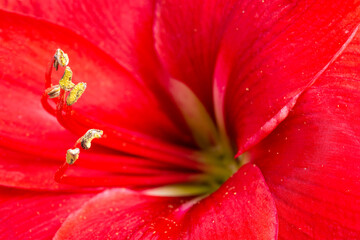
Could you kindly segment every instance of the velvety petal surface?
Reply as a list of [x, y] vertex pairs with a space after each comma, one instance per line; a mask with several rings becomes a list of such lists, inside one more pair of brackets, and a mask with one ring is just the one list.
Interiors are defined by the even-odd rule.
[[260, 146], [256, 146], [251, 152], [252, 158], [261, 169], [275, 199], [279, 218], [279, 239], [358, 239], [360, 235], [360, 169], [359, 165], [360, 147], [360, 109], [358, 105], [360, 98], [360, 73], [358, 65], [360, 57], [360, 52], [358, 47], [360, 43], [360, 35], [358, 31], [354, 38], [338, 59], [321, 75], [316, 83], [300, 97], [297, 104], [287, 118]]
[[[153, 39], [153, 20], [155, 12], [155, 2], [147, 0], [137, 0], [121, 1], [121, 4], [112, 0], [99, 2], [94, 2], [90, 0], [81, 2], [73, 1], [45, 1], [40, 4], [35, 4], [30, 1], [4, 1], [0, 3], [2, 9], [39, 18], [66, 28], [77, 33], [105, 52], [113, 59], [122, 66], [141, 83], [146, 85], [147, 90], [156, 95], [157, 103], [161, 109], [165, 109], [169, 114], [169, 118], [178, 123], [178, 128], [182, 127], [183, 131], [188, 130], [177, 108], [171, 105], [173, 102], [163, 84], [168, 78], [161, 65], [156, 54]], [[121, 92], [131, 92], [121, 89]], [[118, 97], [123, 95], [116, 94]], [[131, 96], [135, 96], [133, 92]]]
[[225, 239], [276, 239], [277, 233], [277, 217], [274, 202], [261, 174], [258, 168], [252, 165], [246, 165], [217, 191], [205, 199], [198, 201], [175, 198], [152, 197], [124, 190], [109, 190], [97, 196], [91, 200], [75, 213], [69, 216], [57, 233], [55, 239], [97, 239], [105, 236], [110, 238], [151, 239], [217, 239], [221, 237]]
[[220, 120], [225, 115], [225, 124], [240, 153], [244, 152], [272, 131], [286, 116], [297, 100], [298, 94], [318, 79], [321, 74], [339, 55], [351, 40], [359, 22], [359, 1], [329, 1], [242, 1], [237, 5], [232, 18], [227, 27], [222, 40], [215, 71], [215, 101], [217, 116]]
[[69, 214], [76, 210], [95, 194], [56, 194], [37, 192], [22, 191], [6, 188], [0, 188], [0, 214], [1, 218], [0, 229], [0, 239], [7, 239], [21, 240], [26, 239], [51, 239]]

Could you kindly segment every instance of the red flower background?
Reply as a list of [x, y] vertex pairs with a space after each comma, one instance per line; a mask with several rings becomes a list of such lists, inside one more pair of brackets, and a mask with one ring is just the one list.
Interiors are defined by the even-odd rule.
[[[359, 54], [360, 34], [359, 1], [287, 1], [283, 0], [203, 1], [139, 1], [44, 1], [36, 3], [28, 1], [1, 1], [0, 20], [0, 115], [0, 239], [124, 239], [291, 239], [356, 239], [360, 237], [360, 170], [358, 162], [360, 154], [360, 81]], [[245, 164], [215, 192], [204, 198], [150, 196], [145, 189], [183, 182], [197, 183], [197, 176], [209, 170], [199, 156], [208, 145], [209, 120], [216, 123], [216, 133], [228, 137], [233, 153], [232, 157], [244, 155], [249, 163]], [[89, 86], [79, 101], [74, 105], [72, 118], [60, 123], [41, 106], [40, 98], [44, 91], [44, 72], [51, 56], [59, 46], [68, 54], [75, 82], [86, 82]], [[66, 173], [67, 182], [54, 182], [54, 174], [64, 161], [66, 151], [90, 128], [104, 129], [104, 139], [97, 140], [89, 151], [81, 151], [80, 158]], [[192, 104], [195, 95], [208, 114], [202, 114], [201, 107]], [[61, 77], [54, 75], [53, 84]]]

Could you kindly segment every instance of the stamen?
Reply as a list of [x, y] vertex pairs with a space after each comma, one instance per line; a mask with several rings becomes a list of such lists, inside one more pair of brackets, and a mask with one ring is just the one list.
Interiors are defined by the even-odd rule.
[[51, 87], [46, 90], [47, 93], [49, 98], [55, 98], [59, 96], [60, 94], [60, 87], [59, 85], [55, 85]]
[[68, 65], [69, 61], [68, 55], [61, 50], [62, 49], [57, 49], [55, 54], [54, 57], [54, 66], [57, 71], [58, 69], [59, 64], [60, 66], [64, 67]]
[[75, 85], [72, 81], [72, 76], [73, 74], [70, 68], [70, 67], [67, 66], [61, 79], [59, 82], [60, 88], [66, 91], [70, 91]]
[[79, 148], [74, 148], [76, 149], [68, 149], [67, 151], [66, 158], [66, 162], [70, 165], [74, 164], [74, 163], [79, 157], [80, 152]]
[[66, 102], [68, 106], [70, 106], [77, 102], [77, 101], [81, 96], [84, 92], [86, 88], [86, 83], [80, 82], [71, 90], [69, 96], [67, 98]]
[[84, 136], [79, 139], [78, 142], [80, 142], [83, 149], [89, 149], [91, 146], [91, 141], [95, 138], [101, 138], [102, 134], [103, 136], [103, 132], [104, 131], [95, 129], [91, 129], [87, 131]]

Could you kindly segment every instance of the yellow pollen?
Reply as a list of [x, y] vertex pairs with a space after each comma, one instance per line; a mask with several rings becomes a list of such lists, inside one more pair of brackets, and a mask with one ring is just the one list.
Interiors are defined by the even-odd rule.
[[50, 99], [51, 98], [55, 98], [59, 96], [60, 92], [60, 87], [59, 85], [55, 85], [50, 88], [49, 89], [47, 93]]
[[54, 66], [57, 71], [58, 69], [59, 64], [60, 66], [64, 67], [68, 65], [69, 61], [68, 55], [61, 50], [62, 49], [57, 49], [55, 54], [54, 57]]
[[80, 152], [79, 148], [74, 148], [76, 149], [68, 149], [67, 151], [66, 158], [66, 162], [70, 165], [74, 164], [75, 162], [79, 157]]
[[101, 138], [103, 134], [103, 130], [91, 129], [87, 131], [82, 138], [78, 139], [81, 141], [81, 145], [83, 149], [89, 149], [91, 146], [91, 141], [95, 138]]
[[73, 74], [71, 68], [67, 66], [61, 79], [59, 82], [60, 88], [66, 91], [70, 91], [75, 85], [72, 81], [72, 76]]
[[70, 106], [77, 102], [78, 100], [84, 92], [86, 88], [86, 83], [80, 82], [71, 90], [69, 95], [68, 96], [66, 100], [67, 105]]

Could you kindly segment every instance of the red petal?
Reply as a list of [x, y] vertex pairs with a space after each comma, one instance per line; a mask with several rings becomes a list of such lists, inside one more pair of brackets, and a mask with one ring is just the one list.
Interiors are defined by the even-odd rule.
[[342, 54], [319, 79], [317, 83], [299, 98], [298, 103], [288, 117], [264, 142], [251, 152], [254, 161], [258, 164], [262, 171], [276, 202], [279, 218], [279, 236], [284, 239], [302, 239], [306, 238], [317, 239], [356, 239], [360, 237], [360, 176], [359, 158], [360, 154], [360, 109], [358, 105], [360, 98], [360, 71], [358, 65], [360, 57], [359, 47], [360, 41], [360, 35], [358, 31], [355, 37]]
[[79, 208], [84, 203], [91, 198], [94, 194], [54, 194], [22, 191], [4, 188], [0, 188], [0, 214], [1, 218], [0, 227], [0, 239], [20, 239], [51, 239], [68, 215]]
[[[122, 129], [126, 128], [144, 132], [152, 136], [175, 139], [181, 135], [188, 140], [187, 135], [178, 130], [158, 106], [156, 98], [146, 87], [140, 85], [123, 69], [116, 64], [105, 54], [78, 36], [61, 28], [28, 18], [2, 12], [1, 21], [2, 37], [4, 41], [0, 59], [3, 83], [0, 88], [3, 98], [4, 111], [2, 111], [0, 128], [5, 128], [1, 134], [2, 145], [16, 149], [22, 142], [22, 149], [31, 152], [51, 152], [56, 155], [54, 148], [58, 148], [62, 152], [75, 142], [75, 138], [60, 128], [54, 119], [41, 108], [39, 100], [43, 90], [43, 69], [57, 45], [61, 45], [68, 52], [71, 59], [70, 64], [74, 72], [74, 81], [84, 81], [89, 84], [86, 92], [76, 105], [77, 109], [83, 114], [96, 120], [99, 126], [103, 123], [121, 125]], [[86, 132], [74, 126], [72, 130], [76, 131], [78, 135]], [[139, 135], [127, 137], [133, 141], [138, 141]], [[23, 42], [28, 42], [27, 48], [23, 48]], [[103, 144], [110, 144], [113, 138]], [[138, 149], [147, 147], [142, 144]], [[13, 54], [15, 50], [20, 54]]]
[[[220, 103], [218, 108], [224, 108], [227, 130], [237, 142], [240, 153], [244, 152], [272, 131], [284, 118], [296, 99], [298, 94], [315, 81], [328, 66], [339, 54], [351, 39], [354, 30], [359, 23], [358, 18], [360, 12], [358, 2], [348, 1], [324, 0], [315, 2], [301, 1], [243, 1], [238, 5], [233, 18], [227, 28], [221, 46], [215, 77], [218, 81], [216, 90], [221, 91], [223, 87], [227, 87], [224, 94], [217, 94], [221, 98], [214, 101]], [[221, 110], [216, 111], [221, 115]]]
[[107, 236], [111, 238], [120, 238], [131, 237], [135, 239], [156, 237], [162, 239], [168, 238], [175, 239], [216, 239], [221, 237], [228, 239], [276, 239], [277, 233], [277, 219], [275, 205], [270, 193], [259, 170], [251, 164], [243, 167], [227, 182], [216, 192], [193, 206], [189, 202], [181, 205], [185, 200], [174, 198], [151, 197], [122, 190], [110, 190], [99, 195], [84, 205], [80, 210], [69, 217], [58, 231], [55, 239], [86, 239]]

